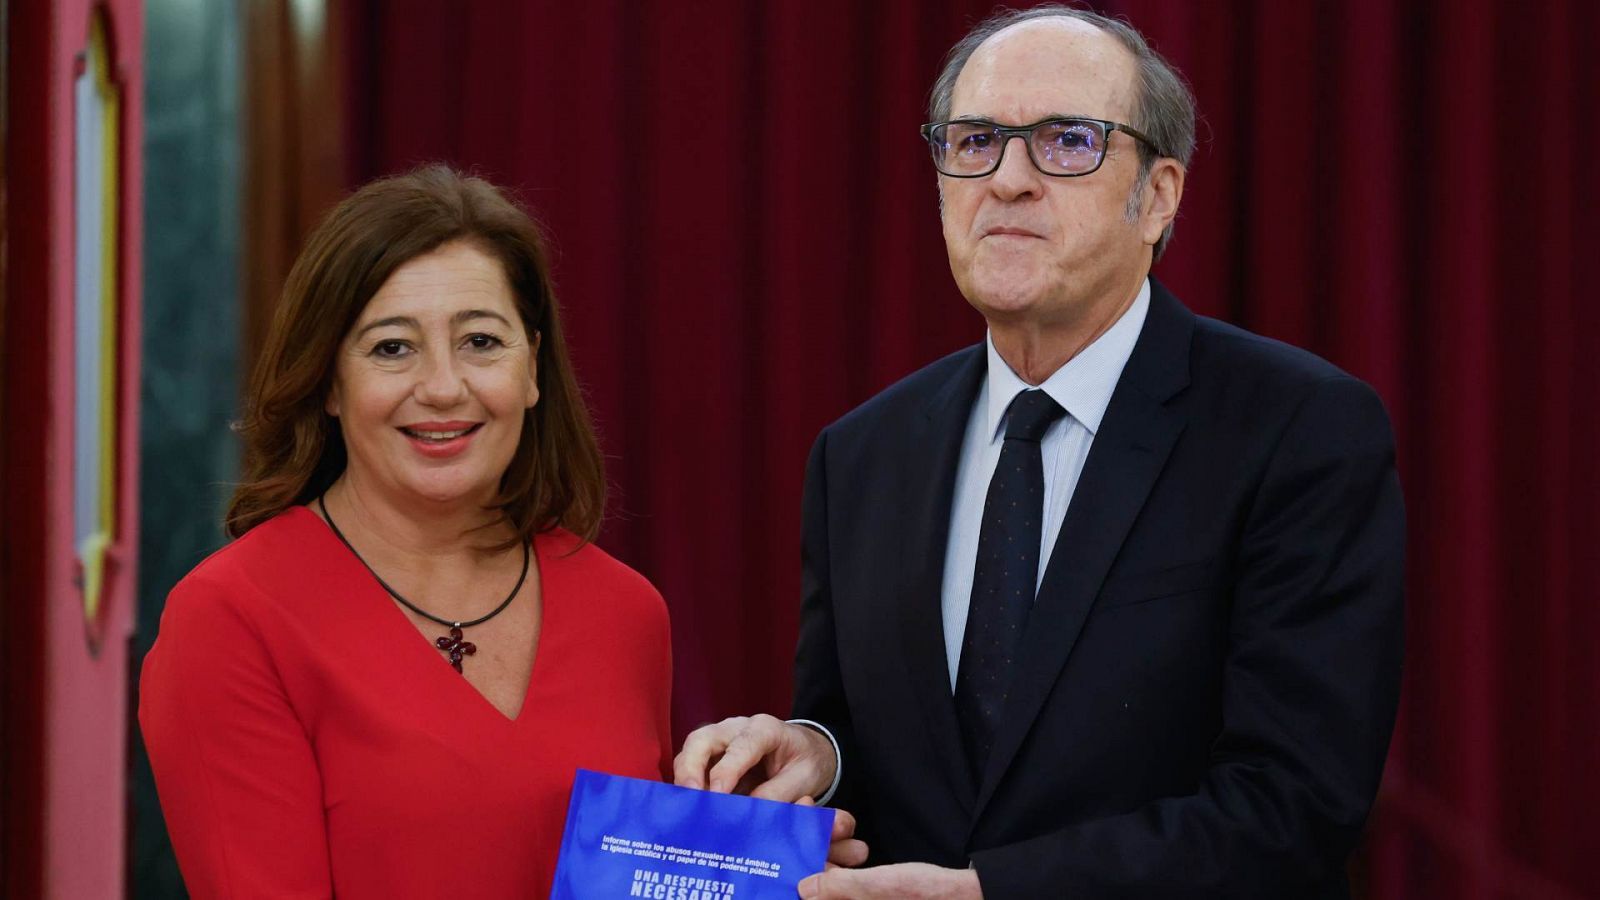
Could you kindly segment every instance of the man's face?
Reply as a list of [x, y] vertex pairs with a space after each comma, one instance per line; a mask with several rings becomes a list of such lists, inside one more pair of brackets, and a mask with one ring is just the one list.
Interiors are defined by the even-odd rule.
[[[943, 228], [952, 274], [965, 297], [990, 321], [1072, 326], [1106, 305], [1119, 305], [1149, 267], [1151, 248], [1139, 223], [1128, 221], [1128, 202], [1139, 173], [1138, 148], [1132, 137], [1118, 131], [1110, 136], [1106, 158], [1098, 171], [1082, 177], [1045, 176], [1032, 165], [1023, 139], [1009, 140], [1000, 167], [989, 176], [967, 179], [940, 176]], [[1052, 18], [1023, 23], [995, 34], [974, 52], [953, 87], [950, 118], [977, 117], [1014, 127], [1055, 116], [1080, 116], [1130, 123], [1135, 97], [1136, 61], [1115, 38], [1084, 22]]]

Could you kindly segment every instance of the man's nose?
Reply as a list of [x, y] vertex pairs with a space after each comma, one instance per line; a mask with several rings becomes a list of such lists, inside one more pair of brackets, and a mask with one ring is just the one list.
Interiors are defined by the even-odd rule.
[[1037, 195], [1041, 176], [1031, 159], [1027, 140], [1018, 134], [1006, 138], [999, 165], [991, 176], [991, 186], [995, 193], [1003, 199], [1010, 200], [1032, 194]]

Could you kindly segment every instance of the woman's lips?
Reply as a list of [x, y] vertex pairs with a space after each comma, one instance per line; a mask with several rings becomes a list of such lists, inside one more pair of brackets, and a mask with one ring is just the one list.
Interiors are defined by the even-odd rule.
[[429, 422], [400, 427], [400, 431], [418, 452], [431, 458], [448, 458], [459, 454], [467, 449], [482, 423], [454, 422]]

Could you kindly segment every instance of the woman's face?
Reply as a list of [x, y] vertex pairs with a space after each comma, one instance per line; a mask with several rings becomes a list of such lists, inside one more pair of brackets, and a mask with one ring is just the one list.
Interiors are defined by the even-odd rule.
[[524, 418], [537, 401], [536, 358], [539, 335], [526, 333], [501, 264], [472, 245], [458, 240], [404, 264], [391, 275], [364, 308], [340, 346], [333, 386], [326, 404], [328, 413], [339, 418], [348, 453], [347, 476], [355, 486], [401, 504], [458, 502], [488, 505], [517, 448]]

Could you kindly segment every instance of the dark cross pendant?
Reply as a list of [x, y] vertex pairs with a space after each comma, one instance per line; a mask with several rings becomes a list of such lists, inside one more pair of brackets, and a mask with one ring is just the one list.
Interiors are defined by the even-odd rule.
[[463, 640], [463, 632], [458, 625], [451, 627], [449, 636], [441, 636], [436, 639], [436, 648], [449, 654], [450, 663], [457, 672], [464, 674], [462, 665], [463, 655], [474, 655], [476, 651], [475, 644]]

